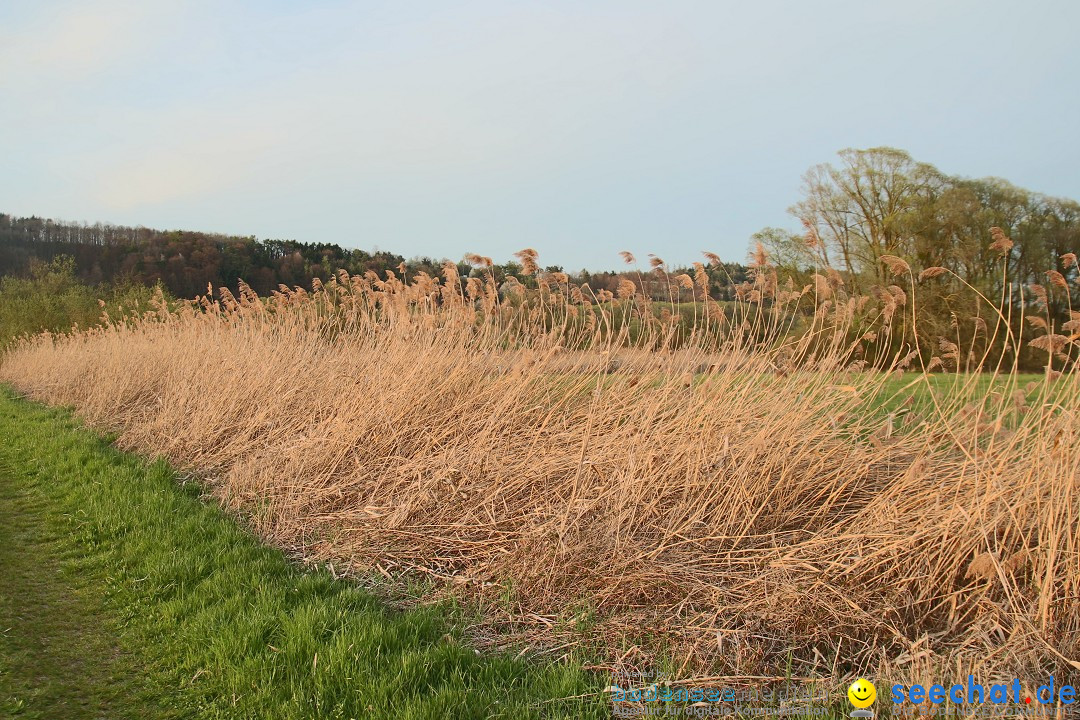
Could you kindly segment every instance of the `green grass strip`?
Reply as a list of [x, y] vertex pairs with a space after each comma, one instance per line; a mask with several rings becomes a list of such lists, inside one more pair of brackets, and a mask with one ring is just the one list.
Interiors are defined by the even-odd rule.
[[475, 718], [606, 717], [611, 709], [594, 678], [572, 664], [542, 664], [503, 656], [480, 656], [465, 643], [448, 607], [430, 607], [401, 612], [388, 609], [368, 592], [322, 571], [307, 571], [292, 565], [281, 552], [263, 545], [214, 505], [201, 500], [198, 486], [180, 483], [168, 465], [118, 451], [63, 412], [32, 404], [0, 391], [0, 717], [33, 718]]

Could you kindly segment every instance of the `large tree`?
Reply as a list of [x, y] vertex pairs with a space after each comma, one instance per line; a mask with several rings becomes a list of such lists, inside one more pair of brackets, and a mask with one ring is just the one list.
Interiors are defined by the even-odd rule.
[[933, 200], [943, 189], [946, 180], [932, 165], [915, 162], [907, 152], [891, 148], [882, 147], [865, 150], [846, 149], [839, 152], [839, 165], [823, 164], [811, 168], [803, 177], [803, 199], [790, 210], [821, 239], [822, 261], [830, 260], [851, 275], [853, 290], [857, 292], [863, 280], [882, 282], [886, 279], [880, 260], [881, 255], [906, 255], [912, 251], [912, 237], [917, 228], [920, 206]]

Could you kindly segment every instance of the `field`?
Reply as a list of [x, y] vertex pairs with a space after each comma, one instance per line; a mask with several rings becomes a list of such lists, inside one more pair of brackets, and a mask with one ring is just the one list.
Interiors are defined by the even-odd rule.
[[259, 298], [245, 288], [238, 299], [227, 291], [78, 333], [25, 340], [4, 357], [0, 378], [34, 400], [71, 407], [92, 426], [115, 433], [120, 447], [159, 457], [204, 479], [216, 498], [270, 543], [343, 574], [433, 581], [430, 598], [455, 597], [484, 615], [467, 641], [485, 649], [512, 648], [563, 661], [579, 650], [601, 658], [593, 667], [607, 671], [654, 669], [674, 678], [725, 678], [732, 683], [808, 676], [839, 680], [863, 674], [906, 682], [961, 677], [1076, 678], [1080, 667], [1080, 385], [1075, 371], [1024, 376], [1005, 366], [990, 374], [934, 373], [961, 352], [944, 342], [932, 352], [888, 342], [893, 314], [870, 311], [857, 299], [760, 287], [776, 300], [767, 311], [754, 298], [731, 309], [701, 302], [690, 327], [627, 296], [592, 305], [566, 287], [502, 294], [480, 276], [461, 288], [450, 264], [444, 280], [348, 277]]

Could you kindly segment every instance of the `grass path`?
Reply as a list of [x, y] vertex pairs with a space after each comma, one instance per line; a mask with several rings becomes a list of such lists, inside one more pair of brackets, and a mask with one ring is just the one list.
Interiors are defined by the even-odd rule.
[[139, 674], [133, 658], [122, 650], [109, 630], [110, 618], [102, 601], [61, 560], [63, 545], [55, 534], [47, 531], [43, 520], [49, 509], [19, 489], [9, 465], [0, 459], [0, 648], [0, 717], [89, 719], [159, 717], [162, 711], [137, 693]]
[[541, 665], [504, 657], [481, 657], [464, 643], [447, 608], [423, 608], [403, 613], [387, 609], [368, 593], [327, 573], [300, 571], [277, 551], [262, 545], [213, 505], [200, 501], [198, 487], [180, 484], [165, 463], [151, 463], [115, 450], [62, 412], [27, 403], [0, 390], [0, 671], [0, 718], [369, 718], [605, 717], [610, 708], [597, 693], [596, 681], [571, 665]]

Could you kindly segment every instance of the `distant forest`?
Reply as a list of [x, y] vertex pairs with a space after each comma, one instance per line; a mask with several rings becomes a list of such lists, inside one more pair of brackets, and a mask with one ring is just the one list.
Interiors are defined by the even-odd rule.
[[148, 285], [161, 283], [176, 297], [189, 297], [206, 292], [207, 284], [236, 288], [238, 280], [243, 280], [261, 294], [267, 294], [280, 284], [308, 286], [313, 277], [324, 278], [341, 267], [354, 274], [372, 270], [381, 274], [403, 262], [405, 258], [391, 253], [344, 249], [336, 244], [306, 243], [289, 240], [259, 240], [255, 238], [185, 230], [164, 231], [140, 227], [62, 222], [48, 219], [0, 214], [0, 275], [28, 276], [35, 261], [48, 262], [61, 255], [74, 257], [77, 278], [89, 284], [133, 282]]
[[[74, 258], [76, 278], [88, 284], [162, 284], [173, 296], [189, 298], [207, 291], [207, 285], [236, 289], [240, 279], [264, 296], [282, 285], [310, 287], [312, 277], [326, 280], [340, 268], [357, 275], [371, 270], [384, 278], [387, 271], [410, 276], [416, 273], [440, 274], [444, 260], [425, 257], [407, 259], [391, 252], [350, 249], [331, 243], [312, 243], [182, 230], [163, 231], [148, 228], [65, 222], [35, 217], [19, 217], [0, 213], [0, 275], [30, 276], [35, 262], [50, 262], [61, 255]], [[581, 272], [568, 274], [571, 283], [588, 283], [594, 291], [616, 291], [620, 279], [628, 277], [659, 300], [671, 297], [668, 284], [630, 272]], [[748, 269], [743, 264], [715, 262], [709, 268], [715, 300], [734, 299], [739, 284], [747, 281]], [[513, 261], [484, 268], [483, 273], [494, 272], [497, 283], [512, 275], [528, 286], [535, 286], [535, 278], [524, 275], [520, 264]], [[465, 261], [456, 263], [462, 278], [482, 272]], [[543, 269], [549, 272], [565, 272], [562, 266], [552, 265]]]

